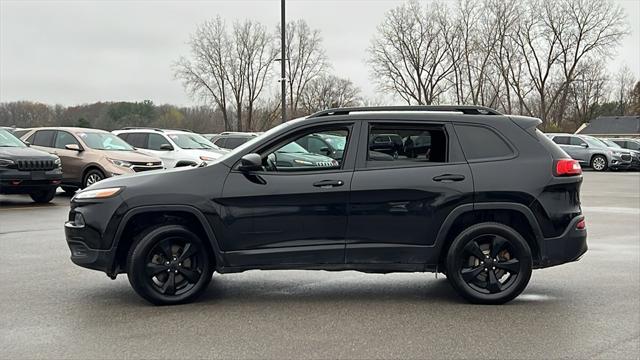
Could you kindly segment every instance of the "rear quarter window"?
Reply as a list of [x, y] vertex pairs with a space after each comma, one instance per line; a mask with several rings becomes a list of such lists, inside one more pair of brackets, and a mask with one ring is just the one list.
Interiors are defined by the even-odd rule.
[[455, 130], [460, 141], [464, 153], [467, 160], [487, 160], [508, 158], [514, 156], [514, 150], [507, 144], [503, 138], [494, 131], [484, 126], [470, 125], [455, 124]]

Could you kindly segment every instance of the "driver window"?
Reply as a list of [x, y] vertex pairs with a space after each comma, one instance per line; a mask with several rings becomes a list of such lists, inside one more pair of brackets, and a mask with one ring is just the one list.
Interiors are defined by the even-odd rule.
[[274, 150], [270, 150], [266, 156], [263, 155], [265, 170], [270, 171], [289, 172], [298, 171], [336, 170], [341, 168], [345, 154], [345, 149], [348, 139], [349, 131], [344, 128], [337, 128], [335, 129], [325, 129], [299, 135], [292, 139], [291, 138], [277, 145]]

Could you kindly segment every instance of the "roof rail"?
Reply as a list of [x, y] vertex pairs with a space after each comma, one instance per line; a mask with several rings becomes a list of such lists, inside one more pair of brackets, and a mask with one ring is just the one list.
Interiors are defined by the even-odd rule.
[[325, 116], [338, 115], [347, 115], [353, 112], [367, 112], [404, 111], [409, 112], [413, 111], [452, 112], [460, 112], [467, 115], [502, 115], [502, 114], [493, 109], [481, 106], [465, 105], [421, 105], [419, 106], [389, 106], [367, 107], [358, 107], [336, 108], [317, 112], [309, 116], [309, 118], [313, 118]]
[[163, 132], [163, 130], [158, 128], [148, 127], [142, 127], [131, 126], [127, 127], [124, 127], [119, 130], [137, 130], [142, 129], [153, 130], [161, 132]]

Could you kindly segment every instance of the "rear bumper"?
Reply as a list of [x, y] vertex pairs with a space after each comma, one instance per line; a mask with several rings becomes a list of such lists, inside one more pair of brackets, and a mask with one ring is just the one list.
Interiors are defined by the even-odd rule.
[[576, 229], [577, 223], [584, 219], [583, 215], [575, 217], [560, 236], [551, 238], [545, 238], [541, 247], [541, 261], [536, 268], [542, 268], [549, 267], [565, 263], [579, 260], [588, 249], [587, 242], [587, 229]]

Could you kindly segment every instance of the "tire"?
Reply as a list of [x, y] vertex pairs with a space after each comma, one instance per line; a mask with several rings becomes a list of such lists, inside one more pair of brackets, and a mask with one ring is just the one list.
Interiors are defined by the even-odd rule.
[[[137, 237], [129, 251], [127, 259], [126, 270], [130, 284], [141, 297], [155, 305], [171, 305], [191, 302], [201, 295], [211, 280], [213, 272], [212, 256], [203, 240], [183, 226], [179, 225], [162, 225], [145, 231]], [[190, 254], [183, 258], [184, 253]]]
[[602, 155], [594, 155], [591, 160], [590, 165], [591, 168], [596, 171], [606, 171], [608, 168], [608, 162], [606, 157]]
[[54, 198], [56, 194], [57, 186], [52, 188], [31, 193], [30, 192], [30, 196], [34, 202], [39, 203], [47, 203], [51, 202]]
[[82, 182], [83, 186], [83, 188], [85, 188], [99, 181], [104, 179], [105, 175], [100, 170], [96, 169], [90, 169], [85, 175]]
[[392, 155], [392, 156], [394, 160], [398, 159], [399, 154], [397, 150], [394, 150], [393, 154]]
[[459, 294], [470, 302], [480, 304], [501, 304], [511, 301], [525, 289], [530, 279], [532, 271], [532, 257], [530, 247], [524, 238], [515, 230], [505, 225], [498, 223], [488, 222], [474, 225], [465, 230], [454, 239], [447, 253], [446, 262], [447, 277], [452, 286]]
[[62, 189], [66, 194], [70, 196], [74, 195], [78, 188], [72, 187], [63, 186]]

